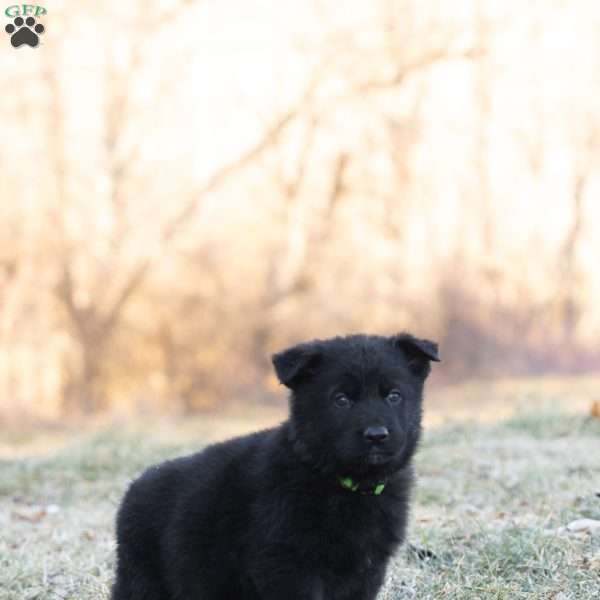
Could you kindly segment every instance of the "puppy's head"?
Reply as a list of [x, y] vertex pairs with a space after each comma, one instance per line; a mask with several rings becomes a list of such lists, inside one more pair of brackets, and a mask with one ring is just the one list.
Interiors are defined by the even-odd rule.
[[273, 355], [273, 363], [279, 380], [291, 390], [290, 402], [291, 422], [295, 446], [304, 458], [325, 471], [362, 476], [379, 476], [389, 474], [405, 466], [416, 449], [421, 429], [423, 384], [430, 370], [430, 361], [439, 361], [437, 344], [404, 333], [390, 337], [358, 335], [306, 342]]

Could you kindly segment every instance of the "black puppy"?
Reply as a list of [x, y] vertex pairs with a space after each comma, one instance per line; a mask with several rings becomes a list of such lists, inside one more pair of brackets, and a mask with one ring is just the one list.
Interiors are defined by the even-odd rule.
[[279, 380], [291, 390], [289, 419], [278, 427], [214, 445], [197, 454], [152, 467], [130, 486], [117, 517], [118, 565], [112, 600], [351, 600], [374, 599], [384, 579], [387, 562], [404, 537], [410, 491], [413, 477], [410, 463], [420, 436], [423, 386], [430, 369], [430, 361], [438, 361], [437, 344], [405, 334], [389, 337], [357, 335], [303, 343], [273, 356], [273, 362]]

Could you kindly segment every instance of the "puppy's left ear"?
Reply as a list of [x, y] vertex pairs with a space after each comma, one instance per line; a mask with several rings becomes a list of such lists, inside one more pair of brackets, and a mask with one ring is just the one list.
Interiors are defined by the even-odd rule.
[[404, 353], [409, 367], [415, 373], [423, 376], [427, 376], [430, 370], [430, 361], [440, 362], [438, 350], [438, 344], [426, 339], [417, 338], [411, 334], [401, 333], [391, 338], [393, 345]]
[[321, 358], [320, 350], [317, 342], [309, 342], [300, 344], [273, 355], [272, 360], [276, 374], [280, 382], [291, 389], [296, 388], [298, 384], [305, 380], [314, 373], [317, 365]]

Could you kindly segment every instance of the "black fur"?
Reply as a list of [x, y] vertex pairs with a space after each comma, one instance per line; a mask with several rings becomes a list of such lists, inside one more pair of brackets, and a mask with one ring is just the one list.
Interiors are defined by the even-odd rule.
[[[289, 419], [278, 427], [213, 445], [196, 454], [151, 467], [129, 487], [117, 517], [118, 565], [112, 600], [366, 600], [375, 598], [384, 579], [387, 562], [404, 537], [413, 474], [410, 463], [420, 437], [423, 387], [432, 360], [439, 360], [435, 343], [402, 334], [390, 338], [358, 335], [300, 344], [272, 357], [279, 380], [291, 389]], [[360, 487], [355, 491], [343, 487], [339, 478], [349, 478]], [[386, 485], [379, 496], [374, 491], [382, 481]]]

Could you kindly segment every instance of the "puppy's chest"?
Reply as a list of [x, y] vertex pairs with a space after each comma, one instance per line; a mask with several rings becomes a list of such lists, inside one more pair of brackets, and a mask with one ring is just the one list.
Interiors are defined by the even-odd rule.
[[367, 497], [355, 498], [342, 497], [333, 499], [314, 514], [314, 520], [311, 524], [319, 541], [319, 548], [322, 560], [336, 570], [352, 569], [358, 571], [369, 570], [376, 563], [391, 554], [401, 540], [403, 527], [401, 515], [396, 512], [393, 506], [386, 505], [381, 499]]

